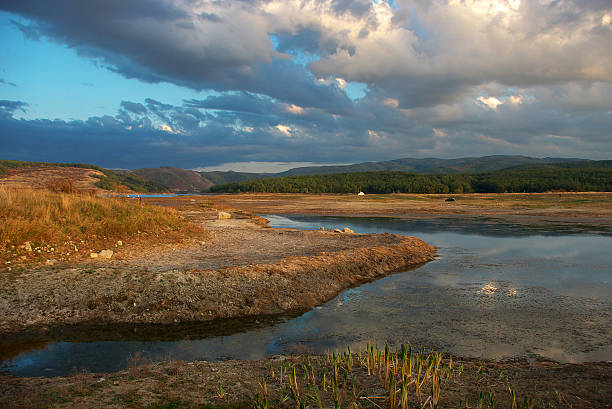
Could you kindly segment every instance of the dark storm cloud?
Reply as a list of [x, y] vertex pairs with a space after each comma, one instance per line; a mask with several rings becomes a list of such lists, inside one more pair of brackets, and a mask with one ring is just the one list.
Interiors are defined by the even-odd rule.
[[[107, 166], [130, 167], [170, 164], [201, 166], [249, 160], [350, 162], [412, 156], [459, 156], [498, 153], [602, 157], [612, 152], [610, 108], [612, 91], [612, 6], [608, 0], [580, 0], [497, 2], [493, 8], [488, 1], [396, 0], [392, 9], [385, 1], [357, 0], [290, 1], [286, 0], [201, 1], [103, 0], [94, 3], [77, 0], [60, 0], [52, 4], [41, 0], [1, 1], [0, 7], [30, 19], [13, 23], [30, 38], [47, 38], [67, 46], [99, 65], [126, 77], [152, 83], [168, 82], [198, 90], [216, 91], [216, 95], [186, 101], [179, 107], [151, 99], [122, 102], [116, 115], [93, 117], [85, 121], [31, 121], [14, 119], [25, 105], [0, 105], [3, 152], [16, 156], [28, 151], [43, 153], [41, 146], [58, 156], [87, 152], [93, 162]], [[350, 80], [368, 85], [365, 97], [350, 100], [344, 88]], [[9, 131], [17, 128], [27, 136], [28, 146], [16, 136], [9, 142]], [[47, 141], [73, 144], [65, 153]], [[122, 154], [113, 158], [108, 145], [114, 145]]]
[[[29, 30], [30, 35], [44, 35], [75, 48], [82, 55], [98, 58], [110, 68], [129, 77], [135, 77], [148, 82], [169, 81], [201, 89], [208, 81], [217, 81], [227, 69], [246, 67], [254, 61], [269, 59], [270, 47], [269, 39], [265, 33], [253, 34], [239, 42], [232, 38], [227, 38], [212, 27], [218, 19], [198, 19], [205, 22], [199, 34], [206, 37], [204, 41], [189, 39], [196, 33], [193, 29], [194, 17], [188, 9], [189, 3], [151, 0], [104, 0], [93, 3], [76, 0], [61, 0], [53, 3], [53, 8], [45, 1], [8, 1], [1, 3], [0, 8], [23, 15], [37, 22], [36, 26], [23, 26], [22, 30]], [[249, 30], [245, 29], [237, 35], [247, 34]]]
[[24, 102], [20, 101], [0, 100], [0, 116], [10, 117], [17, 111], [25, 112], [25, 108], [28, 104]]
[[243, 92], [238, 94], [226, 94], [218, 96], [211, 96], [203, 100], [197, 100], [193, 99], [185, 101], [185, 106], [195, 108], [218, 110], [224, 110], [240, 112], [247, 112], [261, 114], [268, 114], [272, 112], [276, 104], [268, 98], [265, 98], [261, 96]]
[[[147, 82], [169, 82], [197, 89], [225, 90], [241, 90], [264, 94], [303, 106], [327, 108], [345, 113], [350, 107], [350, 102], [344, 93], [329, 85], [317, 84], [314, 77], [302, 66], [286, 60], [273, 58], [274, 52], [266, 27], [268, 22], [257, 22], [263, 18], [249, 8], [249, 4], [227, 3], [214, 5], [232, 16], [232, 20], [219, 27], [224, 18], [208, 11], [189, 15], [189, 2], [180, 2], [140, 0], [127, 2], [120, 0], [106, 0], [87, 5], [79, 0], [62, 0], [49, 7], [44, 1], [4, 1], [0, 7], [35, 20], [35, 24], [27, 27], [29, 35], [43, 35], [72, 47], [81, 55], [95, 60], [98, 64], [127, 77]], [[281, 36], [287, 47], [302, 46], [314, 52], [320, 49], [332, 53], [338, 43], [331, 37], [317, 41], [318, 32], [307, 28], [297, 35]], [[356, 13], [362, 6], [349, 7], [349, 2], [338, 7]]]
[[121, 101], [120, 107], [133, 114], [143, 115], [147, 113], [147, 109], [143, 104], [131, 102], [129, 101]]
[[[200, 90], [240, 90], [263, 94], [302, 106], [326, 109], [340, 107], [335, 113], [346, 112], [350, 104], [342, 94], [329, 86], [315, 83], [313, 75], [368, 83], [398, 99], [403, 107], [426, 106], [456, 102], [474, 87], [494, 82], [510, 86], [534, 86], [586, 80], [612, 81], [610, 2], [603, 0], [569, 0], [546, 2], [498, 2], [494, 8], [486, 2], [464, 2], [397, 0], [393, 8], [383, 1], [362, 0], [274, 1], [207, 1], [101, 0], [92, 4], [78, 0], [58, 0], [50, 8], [44, 0], [8, 0], [0, 3], [0, 8], [28, 17], [33, 23], [14, 22], [30, 37], [45, 36], [73, 48], [79, 53], [124, 76], [147, 82], [170, 82]], [[312, 62], [307, 69], [284, 59], [281, 53], [294, 54], [305, 51], [322, 59]], [[274, 50], [270, 35], [278, 37], [278, 50]]]
[[256, 74], [242, 83], [243, 89], [266, 95], [304, 107], [311, 107], [320, 108], [336, 114], [349, 114], [352, 110], [352, 103], [344, 91], [334, 85], [316, 84], [313, 76], [302, 66], [286, 60], [276, 60], [274, 63], [259, 65]]
[[334, 53], [339, 46], [339, 42], [333, 38], [325, 38], [320, 31], [306, 28], [294, 33], [276, 33], [276, 35], [278, 42], [277, 50], [284, 53], [294, 53], [301, 52], [327, 54]]
[[[608, 95], [609, 85], [560, 88], [545, 102], [523, 98], [507, 99], [494, 109], [480, 102], [466, 101], [454, 106], [405, 110], [393, 109], [394, 102], [371, 93], [355, 105], [356, 116], [333, 115], [319, 108], [293, 112], [288, 105], [262, 96], [243, 93], [212, 96], [202, 100], [190, 100], [178, 107], [148, 98], [144, 104], [128, 101], [122, 102], [118, 115], [93, 117], [85, 121], [17, 120], [11, 115], [26, 106], [21, 101], [0, 101], [4, 114], [0, 118], [0, 150], [5, 158], [73, 162], [91, 162], [102, 166], [128, 168], [165, 165], [188, 167], [213, 166], [228, 162], [253, 161], [288, 161], [351, 162], [388, 159], [403, 156], [470, 156], [503, 152], [541, 156], [585, 156], [600, 157], [612, 149], [609, 133], [609, 113], [604, 110], [586, 110], [577, 116], [567, 104], [581, 98], [586, 93]], [[148, 107], [145, 115], [141, 107]]]
[[372, 1], [368, 0], [337, 0], [332, 3], [333, 10], [340, 14], [344, 14], [348, 12], [357, 17], [361, 17], [367, 14], [371, 10], [372, 6]]
[[213, 22], [222, 22], [222, 19], [218, 16], [213, 13], [200, 13], [198, 16], [203, 19]]
[[19, 29], [23, 33], [26, 38], [33, 40], [40, 40], [41, 36], [40, 27], [34, 24], [23, 24], [18, 22], [14, 20], [10, 20], [10, 23]]

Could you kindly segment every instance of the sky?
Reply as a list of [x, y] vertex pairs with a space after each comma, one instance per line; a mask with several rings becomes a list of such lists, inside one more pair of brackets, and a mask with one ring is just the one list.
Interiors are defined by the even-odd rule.
[[451, 158], [494, 154], [612, 159], [612, 0], [92, 0], [2, 0], [0, 10], [0, 159], [91, 163], [109, 168], [172, 167], [256, 171], [275, 171], [312, 164], [341, 164], [415, 157]]

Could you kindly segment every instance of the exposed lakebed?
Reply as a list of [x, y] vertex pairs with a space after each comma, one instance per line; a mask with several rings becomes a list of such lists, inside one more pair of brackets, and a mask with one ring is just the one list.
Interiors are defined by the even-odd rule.
[[24, 334], [0, 341], [0, 351], [3, 357], [2, 370], [20, 376], [60, 375], [83, 369], [91, 371], [114, 371], [126, 366], [129, 357], [138, 354], [156, 360], [169, 358], [186, 360], [255, 359], [271, 355], [310, 352], [319, 353], [351, 346], [355, 349], [367, 341], [381, 344], [407, 342], [452, 353], [456, 355], [496, 359], [521, 358], [543, 358], [566, 362], [612, 360], [612, 236], [584, 234], [551, 228], [532, 229], [472, 219], [431, 219], [412, 221], [403, 219], [290, 216], [266, 216], [274, 227], [313, 229], [320, 227], [349, 227], [359, 233], [387, 232], [418, 237], [439, 248], [437, 260], [408, 272], [391, 275], [379, 280], [346, 290], [333, 300], [298, 317], [280, 317], [246, 321], [238, 320], [213, 324], [143, 325], [69, 327], [53, 329], [46, 334]]

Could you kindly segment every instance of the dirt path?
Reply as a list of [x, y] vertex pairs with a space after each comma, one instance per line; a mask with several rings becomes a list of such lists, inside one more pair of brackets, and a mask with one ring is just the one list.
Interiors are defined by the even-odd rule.
[[349, 286], [432, 260], [436, 250], [421, 240], [393, 235], [368, 235], [264, 228], [247, 219], [211, 220], [199, 214], [211, 234], [206, 241], [164, 246], [126, 248], [111, 260], [87, 260], [74, 263], [16, 269], [0, 277], [0, 334], [41, 327], [90, 322], [105, 323], [161, 323], [207, 321], [219, 319], [301, 312], [327, 301]]

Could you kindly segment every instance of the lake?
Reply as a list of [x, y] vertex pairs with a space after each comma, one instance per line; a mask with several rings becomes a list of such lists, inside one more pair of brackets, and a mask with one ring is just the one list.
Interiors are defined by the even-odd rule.
[[84, 369], [94, 372], [119, 370], [126, 367], [129, 358], [138, 354], [154, 360], [173, 359], [192, 360], [255, 359], [273, 355], [309, 352], [322, 353], [351, 346], [354, 351], [367, 342], [396, 344], [409, 342], [416, 346], [433, 348], [460, 356], [494, 359], [526, 358], [573, 362], [612, 360], [612, 236], [587, 234], [550, 228], [529, 228], [476, 219], [442, 219], [408, 220], [404, 219], [266, 215], [272, 226], [305, 229], [348, 227], [359, 233], [388, 232], [418, 237], [439, 248], [436, 260], [412, 270], [395, 274], [344, 291], [334, 299], [298, 317], [271, 317], [254, 320], [235, 320], [211, 324], [82, 326], [55, 329], [45, 336], [30, 334], [0, 341], [0, 351], [13, 359], [3, 361], [1, 371], [23, 376], [61, 375]]

